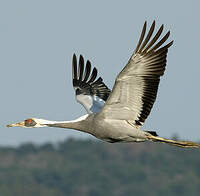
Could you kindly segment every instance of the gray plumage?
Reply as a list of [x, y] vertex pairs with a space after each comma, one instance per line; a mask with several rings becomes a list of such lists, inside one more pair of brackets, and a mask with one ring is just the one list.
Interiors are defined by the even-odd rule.
[[172, 41], [166, 44], [165, 43], [170, 34], [169, 30], [164, 36], [161, 36], [163, 31], [164, 26], [162, 25], [154, 36], [153, 35], [155, 27], [155, 22], [154, 20], [146, 36], [146, 28], [147, 24], [145, 21], [138, 44], [133, 54], [126, 65], [116, 78], [112, 93], [109, 88], [105, 85], [101, 76], [97, 80], [97, 69], [94, 67], [91, 73], [91, 64], [88, 60], [84, 66], [84, 58], [80, 55], [78, 67], [77, 65], [77, 59], [74, 54], [72, 63], [73, 77], [73, 85], [75, 90], [77, 101], [81, 103], [89, 113], [73, 121], [63, 121], [63, 122], [32, 118], [19, 123], [8, 125], [8, 127], [20, 126], [23, 127], [55, 127], [75, 129], [84, 132], [91, 134], [100, 139], [109, 142], [142, 142], [147, 141], [162, 142], [181, 147], [191, 147], [196, 148], [200, 147], [197, 143], [185, 141], [176, 141], [158, 137], [156, 132], [152, 131], [144, 131], [141, 128], [150, 112], [156, 99], [160, 78], [164, 74], [168, 49], [173, 43]]
[[146, 30], [146, 22], [145, 22], [139, 42], [136, 49], [134, 53], [127, 64], [117, 77], [112, 93], [106, 103], [101, 113], [102, 117], [114, 119], [125, 120], [137, 127], [142, 125], [149, 114], [156, 99], [157, 92], [160, 78], [164, 73], [166, 64], [166, 60], [168, 48], [172, 45], [173, 41], [163, 47], [159, 48], [165, 42], [169, 36], [170, 32], [168, 32], [157, 44], [156, 42], [159, 38], [163, 30], [163, 24], [160, 28], [155, 36], [149, 41], [151, 37], [155, 27], [155, 21], [152, 25], [148, 34], [144, 41], [144, 37]]

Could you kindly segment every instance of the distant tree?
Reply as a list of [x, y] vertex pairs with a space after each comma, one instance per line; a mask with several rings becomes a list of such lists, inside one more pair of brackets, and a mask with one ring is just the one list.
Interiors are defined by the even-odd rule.
[[54, 151], [55, 149], [54, 145], [50, 143], [46, 143], [44, 144], [40, 146], [39, 146], [38, 150], [41, 151]]
[[23, 144], [19, 146], [16, 150], [16, 152], [22, 155], [30, 153], [37, 153], [38, 151], [37, 147], [33, 144], [31, 143], [25, 143], [27, 144]]
[[175, 196], [179, 195], [184, 196], [197, 196], [200, 192], [200, 161], [199, 150], [178, 148], [164, 144], [145, 143], [135, 144], [110, 144], [93, 140], [83, 140], [71, 139], [60, 143], [56, 146], [49, 143], [38, 146], [31, 144], [24, 144], [16, 148], [0, 148], [0, 195], [5, 196], [9, 196], [13, 195], [18, 196], [24, 195], [33, 196], [37, 195], [40, 196], [46, 195], [51, 196], [64, 196], [68, 195], [73, 196], [77, 195], [86, 196], [100, 196], [104, 195], [115, 196], [133, 195], [148, 196], [162, 195], [163, 196]]

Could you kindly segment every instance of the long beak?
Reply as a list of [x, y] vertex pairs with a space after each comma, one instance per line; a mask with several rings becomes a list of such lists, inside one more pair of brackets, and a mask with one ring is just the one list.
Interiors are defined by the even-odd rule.
[[10, 124], [6, 126], [8, 127], [24, 127], [25, 125], [24, 120], [23, 122], [16, 123], [14, 124]]

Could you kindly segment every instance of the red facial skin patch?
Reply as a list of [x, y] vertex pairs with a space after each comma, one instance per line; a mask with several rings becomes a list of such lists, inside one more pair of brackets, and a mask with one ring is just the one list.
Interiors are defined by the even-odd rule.
[[32, 119], [28, 119], [25, 121], [29, 124], [31, 124], [33, 120]]
[[33, 119], [29, 119], [25, 120], [25, 126], [28, 127], [33, 127], [37, 124], [36, 123]]

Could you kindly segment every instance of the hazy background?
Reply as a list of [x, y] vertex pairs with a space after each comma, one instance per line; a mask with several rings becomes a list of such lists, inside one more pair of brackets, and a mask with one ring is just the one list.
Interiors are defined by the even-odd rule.
[[76, 118], [85, 113], [84, 109], [75, 101], [71, 78], [71, 61], [73, 53], [82, 54], [92, 62], [98, 69], [106, 84], [111, 88], [117, 75], [126, 63], [136, 46], [144, 21], [147, 19], [149, 26], [155, 18], [158, 27], [164, 22], [166, 31], [171, 30], [171, 38], [175, 41], [168, 54], [167, 70], [161, 81], [157, 100], [144, 128], [157, 131], [161, 136], [169, 137], [176, 133], [185, 139], [200, 140], [199, 112], [200, 106], [199, 102], [200, 98], [199, 86], [200, 82], [199, 48], [200, 42], [200, 22], [199, 1], [176, 1], [172, 0], [164, 1], [110, 1], [104, 0], [98, 1], [86, 0], [82, 1], [52, 0], [4, 0], [0, 0], [0, 85], [1, 89], [0, 108], [0, 145], [16, 145], [30, 141], [38, 143], [49, 141], [60, 141], [70, 136], [79, 137], [88, 137], [88, 135], [69, 130], [47, 128], [39, 129], [5, 128], [6, 124], [19, 121], [29, 117], [37, 117], [52, 120], [68, 120]]

